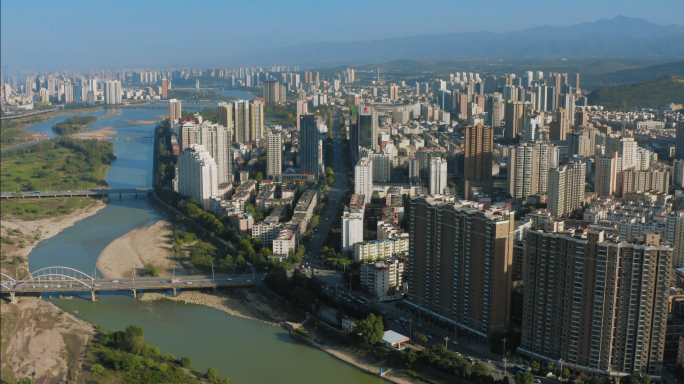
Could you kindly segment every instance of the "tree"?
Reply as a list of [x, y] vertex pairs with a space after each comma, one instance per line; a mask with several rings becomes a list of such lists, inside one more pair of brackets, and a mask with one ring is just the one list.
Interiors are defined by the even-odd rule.
[[211, 368], [208, 368], [206, 375], [207, 378], [210, 382], [215, 383], [219, 381], [220, 379], [216, 370], [214, 367], [209, 367]]
[[123, 345], [126, 349], [135, 354], [140, 354], [144, 350], [147, 345], [144, 339], [144, 332], [142, 328], [138, 326], [134, 325], [130, 325], [124, 330]]
[[263, 174], [264, 173], [258, 172], [255, 177], [255, 180], [258, 181], [262, 181], [264, 177]]
[[358, 334], [363, 338], [364, 342], [368, 344], [373, 345], [380, 341], [384, 335], [384, 328], [382, 320], [382, 317], [377, 317], [372, 313], [365, 319], [357, 322], [354, 328], [354, 332]]
[[531, 365], [533, 371], [538, 373], [540, 368], [540, 365], [538, 361], [536, 360], [534, 360]]
[[633, 372], [629, 376], [627, 376], [626, 381], [627, 384], [650, 384], [652, 380], [651, 379], [650, 375], [647, 374], [639, 370]]
[[151, 263], [146, 264], [147, 274], [151, 276], [158, 277], [159, 275], [158, 268]]
[[100, 373], [104, 372], [105, 368], [100, 364], [96, 364], [91, 367], [91, 372], [93, 372], [95, 374], [100, 374]]
[[563, 369], [561, 374], [562, 378], [567, 379], [570, 375], [570, 373], [568, 369], [567, 368], [563, 368]]
[[413, 332], [412, 337], [413, 340], [419, 343], [423, 344], [427, 342], [428, 340], [426, 336], [422, 333], [417, 332]]
[[192, 360], [191, 358], [186, 356], [187, 357], [182, 357], [180, 361], [182, 367], [190, 369], [192, 368]]
[[531, 374], [533, 373], [520, 371], [516, 374], [515, 380], [515, 384], [532, 384], [534, 380], [534, 376]]

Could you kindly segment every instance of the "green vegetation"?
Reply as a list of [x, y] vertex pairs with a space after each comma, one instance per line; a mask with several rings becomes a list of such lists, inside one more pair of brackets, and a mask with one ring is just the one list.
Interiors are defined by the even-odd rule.
[[523, 372], [521, 371], [516, 373], [515, 379], [515, 383], [518, 384], [532, 384], [534, 380], [534, 376], [529, 372]]
[[296, 125], [296, 104], [290, 104], [286, 105], [266, 106], [264, 108], [264, 113], [266, 120], [273, 120], [274, 124], [285, 125]]
[[470, 363], [464, 358], [449, 350], [443, 344], [436, 344], [419, 351], [412, 348], [406, 348], [402, 354], [402, 359], [404, 366], [408, 369], [413, 368], [414, 363], [418, 362], [425, 365], [467, 380], [473, 383], [486, 384], [507, 384], [507, 377], [502, 380], [498, 380], [493, 377], [486, 366], [480, 362]]
[[360, 335], [366, 344], [373, 345], [381, 341], [384, 334], [384, 329], [383, 322], [381, 317], [377, 317], [371, 312], [366, 319], [360, 320], [355, 324], [354, 328], [354, 332]]
[[146, 268], [145, 275], [149, 276], [158, 277], [159, 275], [158, 268], [151, 263], [147, 263]]
[[621, 109], [626, 105], [627, 108], [637, 107], [638, 108], [651, 108], [656, 109], [673, 103], [684, 104], [684, 76], [668, 76], [652, 81], [634, 84], [603, 88], [592, 91], [588, 96], [588, 101], [590, 105], [601, 105], [610, 110]]
[[99, 119], [94, 116], [74, 116], [67, 119], [63, 122], [58, 123], [52, 127], [53, 131], [60, 135], [68, 135], [78, 133], [84, 130], [93, 123]]
[[106, 172], [111, 162], [115, 160], [113, 144], [107, 141], [89, 140], [78, 140], [65, 137], [45, 141], [23, 148], [15, 149], [4, 153], [0, 156], [2, 160], [0, 179], [0, 188], [3, 192], [45, 190], [49, 188], [53, 190], [68, 190], [81, 188], [104, 187], [108, 186], [105, 180]]
[[58, 197], [54, 198], [28, 199], [20, 199], [2, 200], [0, 203], [0, 209], [3, 219], [12, 217], [21, 219], [26, 221], [30, 221], [71, 214], [77, 210], [87, 208], [97, 204], [97, 200], [91, 198], [79, 197]]
[[[79, 382], [118, 383], [143, 383], [147, 384], [162, 383], [200, 383], [196, 375], [192, 373], [192, 358], [184, 357], [178, 360], [172, 355], [162, 355], [157, 347], [151, 346], [145, 341], [143, 328], [130, 324], [124, 331], [117, 331], [111, 330], [107, 333], [101, 326], [95, 326], [98, 333], [86, 353], [82, 371], [79, 378]], [[230, 383], [231, 379], [221, 380], [215, 369], [210, 368], [204, 378], [215, 384]]]

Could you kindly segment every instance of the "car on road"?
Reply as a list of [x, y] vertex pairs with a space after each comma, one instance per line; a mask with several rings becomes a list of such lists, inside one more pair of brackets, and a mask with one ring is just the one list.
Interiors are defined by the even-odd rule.
[[120, 284], [125, 284], [125, 282], [121, 281]]
[[503, 368], [502, 369], [506, 368], [506, 365], [502, 364], [499, 364], [499, 368]]
[[379, 313], [383, 314], [386, 314], [386, 311], [382, 311]]
[[95, 287], [99, 287], [101, 285], [99, 284], [94, 284]]
[[228, 278], [225, 280], [229, 281], [232, 281], [232, 278]]
[[425, 336], [429, 339], [432, 339], [433, 337], [433, 336], [429, 334]]
[[536, 379], [532, 382], [537, 383], [541, 383], [541, 380], [540, 379]]
[[419, 322], [417, 325], [422, 327], [423, 325], [423, 324]]
[[453, 340], [450, 342], [454, 345], [458, 345], [458, 342], [454, 340]]
[[489, 363], [490, 361], [490, 359], [485, 358], [481, 360], [484, 362]]
[[394, 322], [397, 324], [401, 323], [398, 321], [400, 320], [395, 319]]
[[190, 281], [189, 281], [185, 283], [188, 285], [192, 285], [194, 283]]
[[120, 281], [116, 280], [113, 280], [112, 283], [117, 283]]

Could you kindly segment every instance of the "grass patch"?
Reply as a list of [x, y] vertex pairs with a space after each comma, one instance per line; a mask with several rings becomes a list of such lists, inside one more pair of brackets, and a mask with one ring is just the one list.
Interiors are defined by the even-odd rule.
[[636, 107], [641, 108], [654, 108], [654, 109], [674, 103], [684, 103], [684, 76], [666, 76], [653, 81], [610, 87], [601, 88], [593, 91], [588, 95], [589, 105], [601, 105], [610, 110], [615, 109], [621, 109], [625, 106], [628, 108]]
[[77, 210], [92, 207], [97, 204], [97, 200], [86, 197], [55, 197], [57, 198], [25, 199], [16, 199], [0, 201], [0, 209], [3, 219], [14, 218], [18, 218], [25, 221], [31, 221], [40, 219], [57, 217], [70, 214]]
[[108, 167], [115, 158], [113, 144], [107, 141], [89, 140], [76, 140], [69, 138], [58, 138], [44, 141], [25, 148], [20, 148], [5, 152], [1, 156], [0, 190], [4, 192], [44, 190], [50, 189], [57, 190], [74, 190], [79, 188], [87, 188], [108, 186], [105, 180]]

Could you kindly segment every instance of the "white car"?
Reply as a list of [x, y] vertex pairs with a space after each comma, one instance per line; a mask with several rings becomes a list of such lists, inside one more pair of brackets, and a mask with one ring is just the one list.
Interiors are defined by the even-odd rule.
[[101, 285], [99, 284], [94, 284], [95, 287], [99, 287]]
[[227, 281], [232, 281], [232, 278], [227, 278]]
[[190, 281], [189, 281], [185, 283], [188, 285], [192, 285], [194, 283]]
[[114, 281], [111, 282], [113, 283], [118, 283], [119, 281], [118, 280], [114, 280]]

